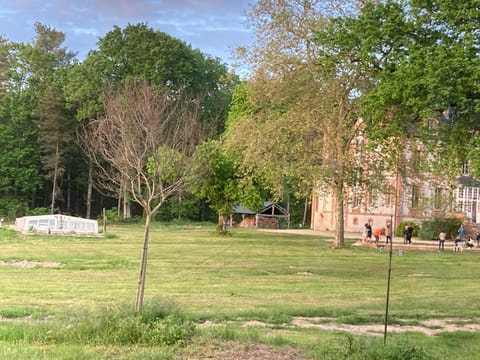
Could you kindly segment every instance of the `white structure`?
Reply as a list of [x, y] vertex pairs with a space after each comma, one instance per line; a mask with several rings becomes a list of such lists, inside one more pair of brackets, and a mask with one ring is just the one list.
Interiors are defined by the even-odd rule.
[[56, 214], [57, 215], [49, 215], [27, 216], [21, 218], [17, 218], [15, 222], [15, 228], [24, 233], [35, 232], [53, 234], [85, 234], [98, 235], [98, 222], [95, 220], [86, 219], [82, 218]]

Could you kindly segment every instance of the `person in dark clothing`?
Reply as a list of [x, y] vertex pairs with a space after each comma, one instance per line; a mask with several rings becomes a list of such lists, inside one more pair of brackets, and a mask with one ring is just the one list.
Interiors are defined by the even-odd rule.
[[408, 225], [406, 225], [404, 231], [404, 243], [407, 244], [411, 244], [412, 242], [413, 230], [412, 226]]
[[365, 236], [366, 236], [365, 240], [367, 241], [371, 241], [372, 239], [372, 228], [370, 224], [369, 223], [365, 223]]

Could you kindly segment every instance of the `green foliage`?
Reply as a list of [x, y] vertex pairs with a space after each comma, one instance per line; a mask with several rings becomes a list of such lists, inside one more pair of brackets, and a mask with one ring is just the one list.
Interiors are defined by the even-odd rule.
[[190, 191], [197, 197], [206, 199], [211, 208], [218, 212], [219, 215], [229, 215], [235, 205], [241, 204], [252, 209], [257, 209], [263, 201], [262, 196], [262, 190], [251, 176], [245, 175], [241, 172], [235, 154], [224, 149], [219, 141], [213, 140], [203, 143], [197, 147], [192, 166], [187, 183]]
[[429, 351], [422, 346], [410, 341], [396, 341], [390, 342], [384, 345], [383, 340], [367, 338], [357, 338], [350, 335], [345, 335], [342, 343], [341, 339], [326, 344], [316, 349], [315, 355], [322, 359], [327, 360], [341, 359], [350, 360], [362, 360], [366, 359], [373, 360], [432, 360], [436, 358], [429, 353]]
[[[113, 208], [105, 210], [105, 215], [107, 219], [107, 223], [116, 222], [120, 221], [119, 220], [118, 208], [117, 207], [113, 207]], [[100, 218], [101, 221], [103, 221], [103, 214]]]
[[457, 218], [437, 218], [430, 221], [423, 221], [418, 235], [422, 239], [426, 239], [428, 240], [433, 239], [437, 239], [440, 232], [445, 231], [447, 235], [447, 239], [453, 239], [457, 234], [458, 229], [463, 221]]
[[170, 305], [156, 301], [150, 304], [146, 304], [140, 313], [136, 313], [129, 307], [124, 306], [107, 308], [95, 311], [75, 314], [55, 324], [53, 329], [49, 330], [44, 341], [58, 343], [64, 342], [103, 345], [123, 345], [128, 344], [165, 346], [185, 343], [193, 334], [194, 325], [184, 314]]
[[403, 221], [398, 224], [395, 230], [395, 236], [399, 237], [403, 237], [405, 228], [407, 225], [411, 226], [413, 229], [413, 235], [415, 238], [418, 234], [420, 227], [418, 224], [410, 221]]
[[36, 207], [38, 208], [31, 209], [27, 209], [25, 215], [30, 216], [42, 215], [46, 215], [51, 214], [51, 209], [46, 207]]
[[155, 154], [148, 158], [146, 166], [147, 173], [151, 176], [158, 176], [161, 183], [170, 184], [177, 182], [179, 177], [183, 175], [185, 171], [186, 161], [186, 155], [168, 145], [161, 144], [157, 149]]
[[101, 84], [109, 83], [116, 87], [123, 82], [141, 78], [147, 80], [152, 86], [168, 86], [173, 89], [185, 88], [188, 95], [193, 98], [202, 98], [203, 102], [201, 118], [204, 125], [213, 135], [219, 135], [223, 129], [223, 125], [234, 85], [238, 80], [236, 76], [229, 74], [226, 65], [222, 64], [219, 59], [211, 57], [195, 49], [181, 40], [173, 37], [166, 33], [152, 29], [143, 23], [130, 24], [124, 28], [116, 26], [98, 41], [98, 49], [91, 51], [84, 63], [74, 67], [69, 77], [68, 90], [69, 88], [68, 100], [72, 107], [77, 108], [77, 119], [87, 119], [99, 114], [103, 111], [101, 101]]
[[8, 196], [0, 196], [0, 217], [3, 217], [5, 219], [14, 219], [22, 216], [26, 213], [28, 206], [27, 201], [18, 197]]
[[179, 220], [192, 221], [211, 221], [215, 222], [218, 218], [218, 214], [208, 207], [202, 199], [195, 198], [194, 196], [186, 192], [181, 195], [176, 196], [166, 199], [162, 206], [156, 214], [154, 219], [164, 222], [173, 221], [178, 222]]

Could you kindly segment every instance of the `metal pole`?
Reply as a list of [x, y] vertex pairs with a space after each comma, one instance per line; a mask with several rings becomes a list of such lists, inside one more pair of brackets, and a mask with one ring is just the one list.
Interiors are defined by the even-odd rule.
[[384, 334], [384, 345], [386, 344], [387, 334], [388, 324], [388, 320], [389, 300], [390, 292], [391, 274], [392, 268], [391, 264], [392, 264], [393, 243], [394, 233], [393, 221], [393, 217], [391, 214], [391, 219], [390, 226], [392, 234], [390, 241], [389, 258], [388, 272], [387, 279], [386, 303], [385, 313]]

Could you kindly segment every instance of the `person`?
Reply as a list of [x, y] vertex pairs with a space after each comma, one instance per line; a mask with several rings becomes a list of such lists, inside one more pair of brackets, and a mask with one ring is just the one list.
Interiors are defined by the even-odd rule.
[[444, 251], [444, 247], [446, 238], [446, 232], [442, 230], [439, 235], [438, 237], [439, 239], [439, 247], [438, 251]]
[[404, 243], [410, 245], [412, 242], [413, 230], [412, 226], [408, 225], [405, 226], [404, 235]]
[[391, 224], [387, 224], [385, 231], [386, 241], [387, 244], [392, 242], [392, 231]]
[[461, 224], [460, 228], [458, 230], [458, 236], [459, 236], [461, 240], [463, 240], [465, 236], [465, 229], [463, 224]]
[[381, 228], [376, 228], [373, 232], [373, 233], [375, 240], [375, 244], [378, 245], [380, 238], [381, 234], [383, 233], [383, 229]]
[[404, 229], [404, 233], [403, 231], [404, 237], [404, 244], [407, 244], [408, 240], [407, 241], [408, 233], [408, 225], [406, 225]]
[[477, 247], [480, 248], [480, 231], [477, 231], [476, 234]]
[[372, 228], [370, 224], [369, 223], [365, 223], [365, 228], [366, 236], [365, 240], [367, 241], [371, 241], [372, 235]]
[[363, 228], [362, 237], [363, 242], [366, 242], [367, 240], [367, 224], [365, 224]]
[[461, 236], [457, 236], [455, 239], [454, 243], [455, 243], [454, 247], [454, 251], [457, 252], [462, 252], [462, 241], [460, 237]]
[[474, 248], [474, 242], [472, 237], [470, 236], [469, 236], [467, 241], [466, 243], [466, 247], [468, 247], [470, 249]]

